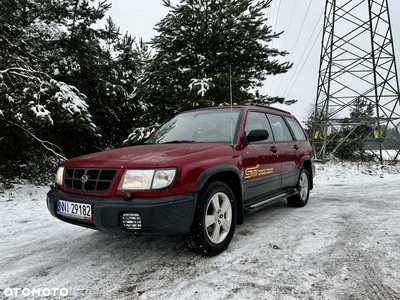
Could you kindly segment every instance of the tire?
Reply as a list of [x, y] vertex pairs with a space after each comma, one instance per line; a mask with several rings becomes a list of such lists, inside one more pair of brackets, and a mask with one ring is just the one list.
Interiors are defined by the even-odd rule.
[[210, 185], [200, 194], [196, 209], [195, 215], [193, 221], [191, 231], [187, 234], [183, 236], [184, 241], [188, 248], [197, 253], [207, 256], [214, 256], [219, 254], [226, 250], [232, 240], [235, 229], [237, 214], [237, 210], [236, 201], [233, 193], [229, 186], [222, 182], [215, 182]]
[[301, 170], [300, 168], [300, 174], [296, 188], [298, 192], [298, 194], [291, 196], [287, 198], [287, 201], [290, 206], [298, 207], [302, 207], [306, 205], [308, 201], [309, 197], [310, 189], [310, 183], [309, 174], [306, 169], [302, 168]]

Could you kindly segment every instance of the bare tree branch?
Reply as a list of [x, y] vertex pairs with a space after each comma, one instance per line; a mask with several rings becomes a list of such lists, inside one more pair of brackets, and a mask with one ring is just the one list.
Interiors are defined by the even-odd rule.
[[31, 75], [35, 74], [42, 75], [46, 77], [47, 78], [52, 78], [47, 74], [42, 72], [29, 69], [27, 69], [19, 67], [11, 67], [9, 68], [4, 70], [0, 70], [0, 75], [3, 74], [7, 74], [7, 73], [31, 79], [35, 79], [38, 78]]
[[[63, 155], [62, 150], [61, 148], [60, 148], [56, 145], [50, 142], [41, 140], [28, 130], [24, 128], [21, 126], [20, 125], [8, 120], [5, 120], [6, 122], [15, 126], [23, 130], [24, 131], [40, 143], [46, 149], [51, 152], [57, 157], [63, 160], [64, 160], [68, 159]], [[62, 153], [61, 154], [55, 151], [57, 150]]]

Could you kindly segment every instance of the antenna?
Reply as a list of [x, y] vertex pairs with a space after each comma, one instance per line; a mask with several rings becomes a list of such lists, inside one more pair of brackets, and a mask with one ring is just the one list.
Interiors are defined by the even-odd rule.
[[231, 110], [233, 110], [232, 106], [233, 106], [232, 86], [232, 78], [231, 65], [229, 66], [230, 70], [229, 68], [230, 87], [230, 98], [231, 116], [231, 124], [230, 128], [231, 134], [231, 145], [232, 149], [234, 147], [233, 142], [233, 115], [232, 117], [233, 111]]

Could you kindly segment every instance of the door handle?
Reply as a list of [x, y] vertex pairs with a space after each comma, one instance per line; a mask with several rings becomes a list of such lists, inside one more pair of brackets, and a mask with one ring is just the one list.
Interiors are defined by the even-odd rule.
[[270, 151], [274, 153], [278, 152], [278, 148], [273, 146], [270, 148]]
[[293, 147], [296, 151], [297, 149], [298, 151], [299, 147], [298, 145], [294, 145]]

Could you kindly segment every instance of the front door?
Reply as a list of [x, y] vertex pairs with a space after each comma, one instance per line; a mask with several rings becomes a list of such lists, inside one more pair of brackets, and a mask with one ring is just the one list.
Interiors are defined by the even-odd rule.
[[246, 119], [245, 128], [245, 134], [247, 135], [251, 130], [258, 129], [262, 129], [267, 130], [270, 134], [268, 139], [262, 141], [254, 142], [244, 146], [242, 151], [243, 167], [244, 197], [244, 204], [246, 208], [258, 202], [279, 191], [281, 187], [281, 163], [280, 150], [278, 144], [274, 142], [269, 122], [265, 113], [253, 111], [249, 111]]

